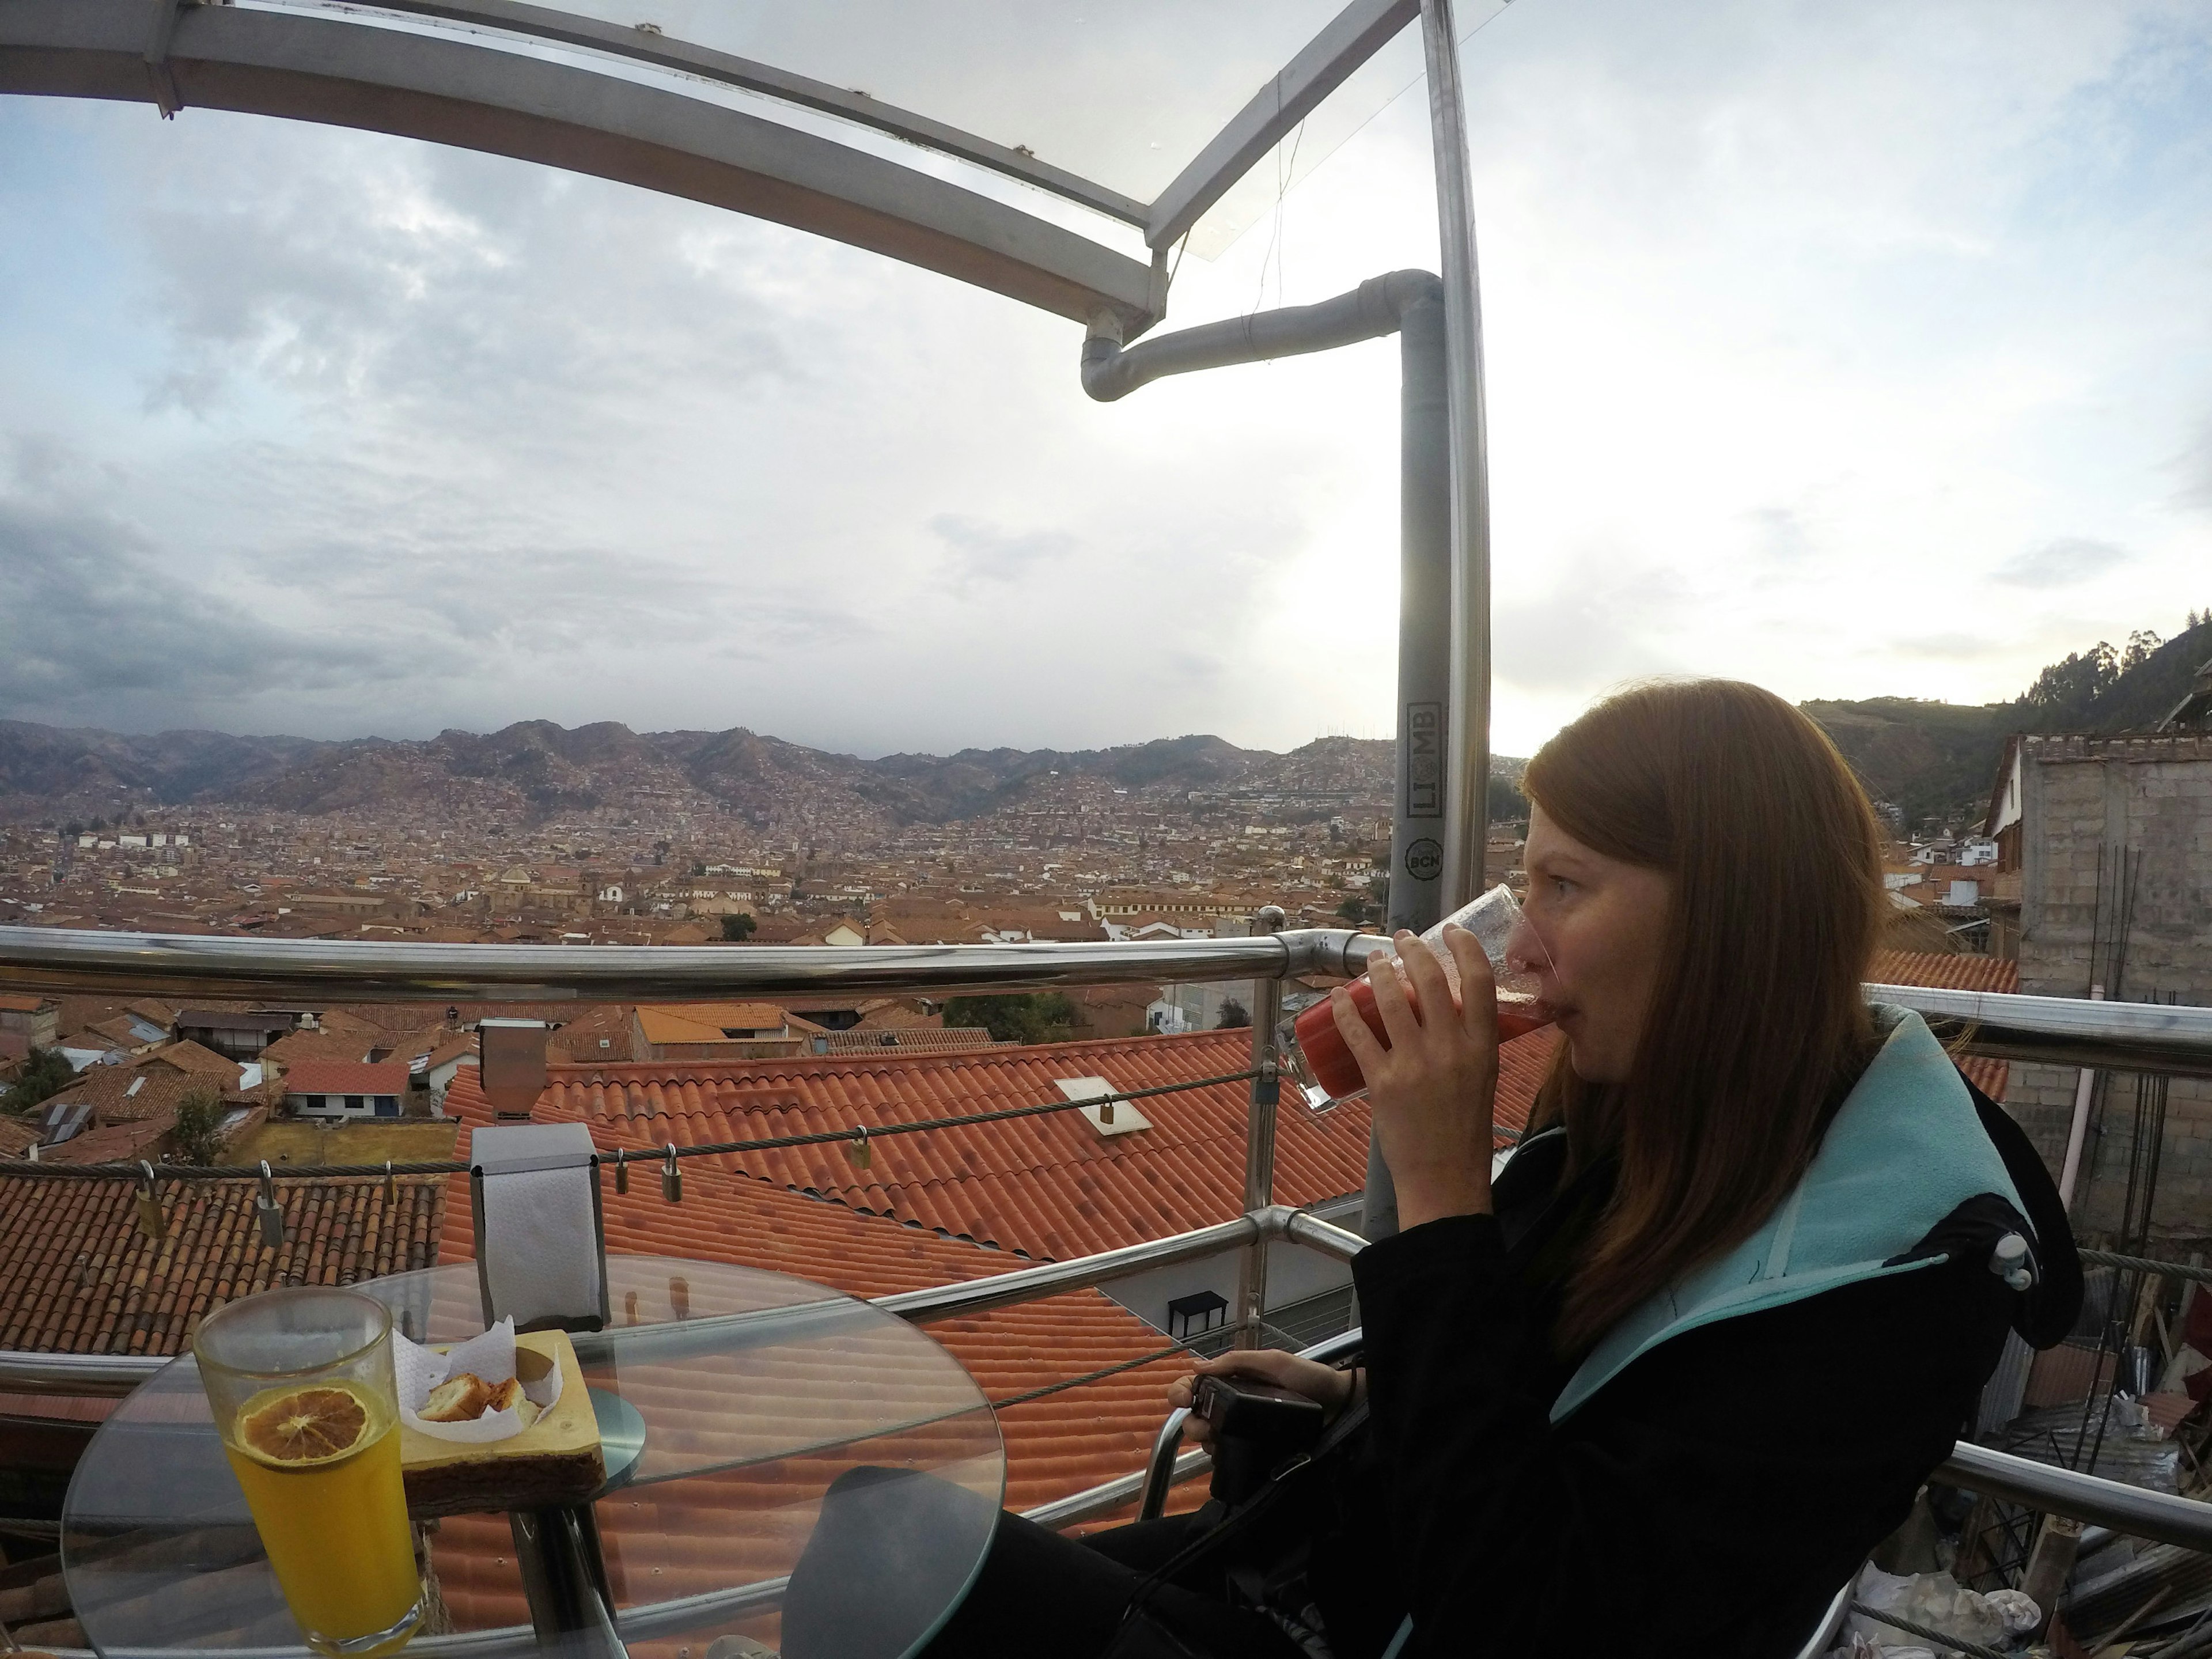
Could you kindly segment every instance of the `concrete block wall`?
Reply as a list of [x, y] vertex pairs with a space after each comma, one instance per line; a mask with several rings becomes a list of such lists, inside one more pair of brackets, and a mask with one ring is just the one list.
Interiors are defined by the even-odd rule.
[[[2087, 994], [2094, 962], [2100, 976], [2106, 952], [2100, 934], [2100, 859], [2104, 860], [2105, 931], [2115, 923], [2111, 895], [2120, 848], [2142, 854], [2121, 998], [2174, 994], [2185, 1004], [2212, 1006], [2212, 738], [2177, 736], [2023, 738], [2020, 983], [2023, 994], [2078, 997]], [[2167, 1083], [2167, 1121], [2154, 1224], [2160, 1231], [2193, 1235], [2212, 1231], [2212, 1082], [2175, 1078]], [[2090, 1230], [2114, 1225], [2124, 1195], [2136, 1086], [2132, 1078], [2115, 1074], [2106, 1085], [2102, 1138], [2087, 1146], [2077, 1194], [2077, 1225]], [[2057, 1175], [2063, 1157], [2079, 1073], [2072, 1068], [2014, 1064], [2005, 1101]]]

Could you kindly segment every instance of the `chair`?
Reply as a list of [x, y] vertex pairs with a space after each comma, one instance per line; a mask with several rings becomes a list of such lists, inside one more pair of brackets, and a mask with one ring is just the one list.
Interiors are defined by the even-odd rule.
[[[1182, 1434], [1191, 1411], [1186, 1407], [1172, 1408], [1158, 1433], [1148, 1461], [1139, 1504], [1139, 1520], [1160, 1519], [1172, 1485]], [[1860, 1573], [1856, 1569], [1831, 1599], [1807, 1641], [1790, 1656], [1788, 1659], [1819, 1659], [1832, 1648], [1849, 1616]], [[1357, 1355], [1360, 1350], [1362, 1332], [1356, 1328], [1305, 1351], [1304, 1356], [1329, 1364]], [[1411, 1635], [1412, 1621], [1409, 1618], [1394, 1639], [1383, 1659], [1394, 1659]], [[1202, 1473], [1210, 1463], [1194, 1467], [1192, 1474]]]

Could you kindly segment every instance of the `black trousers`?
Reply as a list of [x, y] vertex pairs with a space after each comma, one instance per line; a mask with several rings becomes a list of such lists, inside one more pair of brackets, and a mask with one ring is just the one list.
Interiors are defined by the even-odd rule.
[[[822, 1516], [792, 1577], [785, 1603], [781, 1638], [784, 1659], [889, 1659], [922, 1635], [939, 1609], [947, 1564], [914, 1563], [933, 1538], [974, 1536], [972, 1508], [983, 1501], [965, 1490], [914, 1472], [864, 1467], [840, 1477], [825, 1496]], [[1180, 1516], [1125, 1526], [1079, 1541], [1007, 1512], [1000, 1513], [988, 1556], [967, 1595], [924, 1650], [924, 1659], [1097, 1659], [1119, 1636], [1132, 1598], [1148, 1577], [1191, 1541], [1193, 1517]], [[1166, 1582], [1153, 1586], [1144, 1599], [1146, 1610], [1198, 1659], [1304, 1659], [1302, 1652], [1270, 1620], [1229, 1603], [1207, 1585]], [[902, 1606], [902, 1578], [916, 1592], [915, 1606]], [[890, 1562], [910, 1563], [908, 1572], [884, 1574]]]

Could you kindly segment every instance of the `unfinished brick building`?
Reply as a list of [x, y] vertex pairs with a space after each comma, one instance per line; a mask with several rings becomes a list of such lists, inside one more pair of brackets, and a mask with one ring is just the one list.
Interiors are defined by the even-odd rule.
[[[2020, 990], [2031, 994], [2177, 1002], [2212, 1006], [2212, 733], [2166, 731], [2148, 735], [2017, 737], [2008, 745], [1988, 827], [1999, 841], [2002, 869], [2021, 872]], [[2212, 1235], [2212, 1080], [2174, 1078], [2164, 1084], [2166, 1116], [2152, 1218], [2154, 1232], [2166, 1237]], [[2074, 1191], [2078, 1230], [2109, 1229], [2118, 1223], [2134, 1158], [2136, 1115], [2155, 1109], [2155, 1085], [2122, 1073], [2092, 1080], [2090, 1120]], [[2057, 1173], [2062, 1170], [2082, 1074], [2074, 1068], [2021, 1063], [2012, 1068], [2006, 1103]]]

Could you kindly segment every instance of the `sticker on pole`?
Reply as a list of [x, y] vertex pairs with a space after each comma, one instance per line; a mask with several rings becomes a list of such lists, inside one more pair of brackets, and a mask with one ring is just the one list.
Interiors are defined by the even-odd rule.
[[1407, 848], [1403, 860], [1407, 873], [1415, 880], [1428, 881], [1438, 878], [1443, 872], [1443, 850], [1438, 842], [1429, 837], [1413, 842]]

